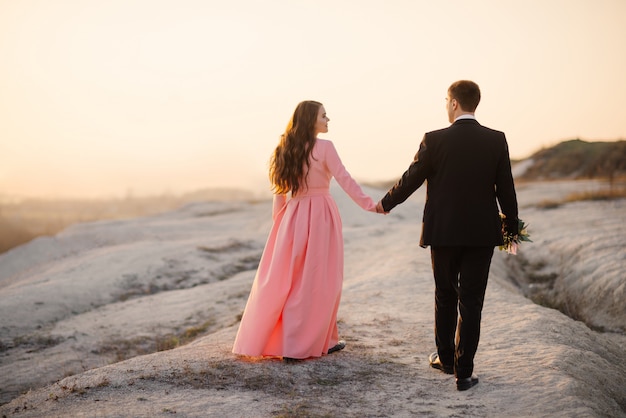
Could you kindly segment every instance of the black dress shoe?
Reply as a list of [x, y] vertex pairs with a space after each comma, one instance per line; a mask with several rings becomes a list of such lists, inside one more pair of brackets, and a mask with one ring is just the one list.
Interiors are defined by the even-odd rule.
[[448, 374], [454, 374], [454, 370], [453, 366], [444, 365], [441, 361], [436, 351], [429, 356], [429, 362], [431, 367], [440, 370], [445, 373]]
[[478, 376], [474, 375], [470, 377], [466, 378], [456, 379], [457, 390], [460, 391], [464, 391], [469, 389], [478, 384], [479, 382]]
[[330, 354], [341, 350], [345, 348], [346, 347], [346, 343], [344, 340], [340, 340], [337, 344], [329, 349], [327, 353]]

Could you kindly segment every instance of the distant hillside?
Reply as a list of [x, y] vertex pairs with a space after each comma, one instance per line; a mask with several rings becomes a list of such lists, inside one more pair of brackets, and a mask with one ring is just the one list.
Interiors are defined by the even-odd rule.
[[213, 201], [255, 201], [255, 196], [252, 192], [243, 190], [223, 188], [211, 188], [188, 193], [181, 195], [170, 195], [108, 199], [81, 200], [63, 199], [56, 200], [48, 199], [26, 199], [22, 201], [3, 203], [0, 195], [0, 254], [12, 248], [25, 243], [36, 237], [45, 235], [52, 236], [71, 225], [77, 223], [108, 219], [123, 219], [147, 216], [174, 210], [192, 202]]
[[36, 235], [21, 227], [22, 226], [15, 225], [4, 218], [0, 215], [0, 253], [7, 251], [9, 249], [27, 242], [34, 238]]
[[626, 141], [622, 140], [614, 142], [589, 142], [577, 139], [562, 142], [550, 148], [541, 149], [526, 160], [519, 163], [525, 166], [523, 172], [518, 173], [517, 178], [525, 180], [532, 180], [602, 178], [612, 179], [626, 175]]

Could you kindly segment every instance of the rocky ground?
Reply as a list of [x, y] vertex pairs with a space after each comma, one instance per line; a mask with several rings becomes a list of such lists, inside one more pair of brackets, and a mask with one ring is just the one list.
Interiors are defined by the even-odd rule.
[[[277, 360], [248, 360], [235, 357], [230, 350], [270, 224], [271, 202], [218, 202], [197, 204], [163, 215], [124, 221], [105, 221], [74, 226], [53, 238], [41, 238], [0, 256], [0, 412], [4, 416], [223, 416], [245, 417], [286, 416], [565, 416], [626, 416], [626, 350], [624, 298], [626, 262], [625, 229], [626, 201], [576, 202], [547, 207], [542, 202], [567, 195], [570, 191], [596, 187], [595, 183], [553, 182], [518, 185], [521, 215], [530, 226], [533, 243], [524, 243], [518, 256], [495, 253], [484, 311], [481, 341], [475, 365], [481, 384], [466, 392], [456, 392], [453, 379], [428, 367], [428, 354], [433, 351], [433, 286], [428, 251], [418, 247], [423, 194], [418, 193], [387, 217], [361, 211], [340, 192], [334, 189], [344, 222], [346, 259], [344, 290], [339, 316], [339, 331], [348, 344], [345, 350], [319, 359], [290, 364]], [[367, 189], [375, 199], [383, 195], [381, 190]]]

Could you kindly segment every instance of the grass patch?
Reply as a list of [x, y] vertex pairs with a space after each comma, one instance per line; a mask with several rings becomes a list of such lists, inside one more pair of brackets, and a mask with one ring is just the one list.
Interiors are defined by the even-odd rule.
[[615, 200], [619, 199], [626, 198], [626, 188], [614, 188], [607, 190], [599, 190], [597, 191], [573, 193], [565, 197], [564, 202], [566, 203], [582, 201], [600, 201]]
[[0, 343], [0, 353], [3, 352], [20, 347], [25, 348], [28, 353], [38, 352], [55, 346], [65, 341], [65, 338], [59, 336], [43, 335], [22, 335], [13, 338], [12, 344], [4, 344]]
[[626, 187], [621, 186], [619, 187], [612, 187], [608, 189], [571, 193], [561, 200], [545, 200], [538, 203], [536, 207], [540, 209], [555, 209], [565, 204], [584, 201], [608, 201], [626, 198]]
[[181, 344], [181, 340], [177, 336], [173, 335], [169, 335], [164, 337], [158, 337], [156, 340], [156, 351], [164, 351], [172, 349], [177, 347]]
[[168, 335], [163, 337], [157, 338], [157, 351], [163, 351], [175, 348], [179, 346], [184, 345], [194, 340], [199, 336], [207, 331], [211, 326], [215, 325], [215, 320], [211, 319], [199, 325], [187, 328], [177, 335]]
[[626, 172], [626, 141], [603, 142], [597, 141], [589, 142], [576, 139], [562, 142], [550, 148], [540, 150], [531, 156], [532, 164], [522, 175], [521, 179], [531, 180], [554, 179], [561, 179], [602, 178], [617, 179]]
[[206, 332], [211, 326], [215, 325], [215, 320], [209, 319], [201, 324], [189, 327], [179, 333], [153, 336], [142, 336], [127, 340], [122, 339], [109, 341], [107, 344], [103, 344], [98, 350], [94, 350], [92, 354], [104, 355], [108, 355], [113, 358], [113, 362], [117, 362], [138, 356], [173, 349], [186, 344], [194, 340]]

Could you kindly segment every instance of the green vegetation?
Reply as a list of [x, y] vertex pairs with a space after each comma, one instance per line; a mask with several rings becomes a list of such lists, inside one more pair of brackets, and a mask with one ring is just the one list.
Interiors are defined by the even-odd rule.
[[545, 200], [537, 204], [537, 207], [544, 209], [554, 209], [559, 207], [563, 204], [581, 201], [602, 201], [626, 198], [626, 183], [622, 181], [620, 183], [614, 182], [611, 185], [610, 189], [604, 190], [589, 191], [574, 193], [570, 194], [561, 200]]
[[162, 351], [169, 350], [188, 343], [194, 340], [205, 333], [211, 326], [215, 325], [215, 321], [211, 319], [197, 326], [193, 326], [184, 330], [183, 332], [178, 335], [171, 335], [171, 334], [155, 338], [156, 347], [156, 351]]
[[519, 178], [525, 180], [572, 179], [586, 179], [603, 178], [608, 179], [611, 184], [618, 178], [626, 175], [626, 141], [606, 142], [588, 142], [577, 139], [563, 142], [553, 147], [540, 150], [530, 157], [533, 163]]
[[109, 355], [113, 362], [118, 362], [141, 355], [149, 354], [154, 352], [170, 350], [189, 343], [206, 334], [216, 323], [214, 319], [209, 319], [200, 324], [186, 328], [175, 334], [156, 335], [152, 336], [147, 335], [143, 336], [138, 336], [131, 339], [122, 339], [110, 340], [101, 346], [93, 353], [101, 355]]

